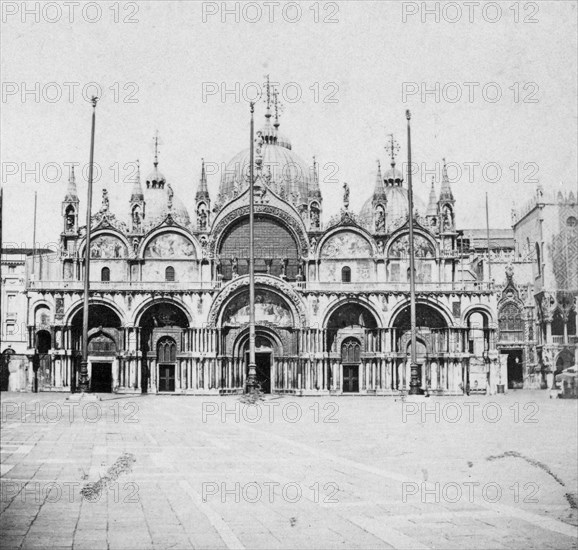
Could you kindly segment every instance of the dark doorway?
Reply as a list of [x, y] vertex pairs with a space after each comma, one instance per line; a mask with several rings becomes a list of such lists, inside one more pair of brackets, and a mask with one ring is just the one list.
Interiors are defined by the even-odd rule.
[[36, 335], [36, 344], [37, 354], [34, 363], [34, 391], [36, 392], [51, 388], [54, 382], [52, 379], [52, 359], [49, 353], [48, 353], [51, 347], [51, 333], [45, 330], [39, 330]]
[[7, 391], [9, 387], [9, 363], [15, 352], [11, 349], [6, 349], [2, 354], [0, 360], [0, 391]]
[[[154, 351], [153, 331], [157, 328], [186, 328], [189, 326], [187, 318], [183, 310], [178, 306], [169, 302], [160, 302], [152, 305], [143, 313], [139, 325], [141, 328], [141, 352], [142, 356], [141, 371], [141, 389], [143, 393], [147, 393], [151, 376], [147, 359], [149, 352]], [[171, 357], [176, 357], [176, 344], [173, 348], [169, 345], [164, 347], [163, 351], [157, 348], [157, 358], [158, 364], [165, 363], [173, 363], [177, 361], [173, 358], [169, 359], [166, 353], [169, 353]]]
[[108, 362], [92, 362], [91, 390], [93, 392], [108, 393], [112, 393], [112, 363]]
[[523, 356], [521, 348], [514, 350], [509, 350], [507, 353], [508, 358], [507, 359], [508, 387], [510, 389], [519, 389], [523, 388], [523, 362], [522, 360]]
[[341, 356], [343, 368], [343, 392], [354, 393], [359, 392], [359, 366], [360, 362], [361, 346], [360, 341], [351, 337], [344, 340], [341, 347]]
[[159, 392], [175, 392], [175, 366], [172, 364], [160, 364], [159, 367]]
[[262, 392], [267, 394], [271, 393], [271, 353], [256, 353], [255, 357], [256, 367], [256, 375], [257, 381], [260, 386]]
[[359, 392], [359, 365], [343, 365], [343, 393], [355, 393]]

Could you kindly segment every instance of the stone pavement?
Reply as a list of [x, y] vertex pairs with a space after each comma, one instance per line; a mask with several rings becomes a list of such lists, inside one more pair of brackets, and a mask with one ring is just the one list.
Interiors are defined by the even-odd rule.
[[102, 401], [67, 402], [65, 394], [2, 394], [2, 449], [1, 548], [147, 549], [152, 548], [390, 548], [411, 549], [518, 548], [555, 549], [576, 548], [578, 538], [577, 401], [549, 399], [546, 392], [521, 391], [492, 397], [430, 398], [419, 403], [380, 397], [269, 397], [260, 407], [241, 404], [236, 397], [142, 396], [101, 395]]

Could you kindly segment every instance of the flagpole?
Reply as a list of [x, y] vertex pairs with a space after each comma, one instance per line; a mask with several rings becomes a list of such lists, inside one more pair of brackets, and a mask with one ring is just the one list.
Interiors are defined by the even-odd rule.
[[254, 391], [257, 385], [256, 380], [255, 345], [255, 289], [254, 266], [254, 103], [250, 102], [250, 109], [251, 116], [250, 123], [250, 156], [249, 187], [249, 311], [250, 315], [249, 324], [249, 359], [247, 383], [247, 392]]
[[491, 286], [492, 277], [491, 276], [491, 266], [490, 243], [490, 236], [489, 221], [488, 198], [488, 193], [486, 192], [485, 200], [486, 214], [486, 227], [488, 255], [488, 280]]
[[413, 198], [412, 175], [411, 146], [411, 134], [410, 123], [411, 115], [409, 110], [406, 109], [408, 149], [408, 195], [409, 225], [409, 246], [410, 280], [410, 303], [411, 337], [410, 368], [410, 386], [409, 395], [415, 395], [420, 394], [420, 383], [418, 375], [418, 366], [416, 362], [416, 306], [415, 283], [414, 233], [413, 228]]
[[86, 221], [86, 239], [84, 257], [85, 255], [84, 290], [83, 323], [82, 344], [82, 357], [80, 366], [79, 381], [79, 388], [82, 393], [89, 391], [88, 376], [88, 335], [89, 313], [90, 266], [91, 223], [92, 186], [93, 180], [94, 145], [95, 135], [95, 111], [98, 98], [93, 97], [91, 98], [93, 109], [92, 118], [91, 141], [88, 183]]

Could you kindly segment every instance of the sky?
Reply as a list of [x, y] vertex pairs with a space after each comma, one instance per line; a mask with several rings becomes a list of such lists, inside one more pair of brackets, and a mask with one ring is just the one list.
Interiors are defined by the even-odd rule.
[[[191, 212], [203, 157], [208, 164], [210, 193], [215, 201], [222, 165], [249, 145], [249, 99], [254, 99], [267, 74], [278, 86], [282, 106], [281, 131], [292, 140], [293, 151], [307, 161], [318, 158], [325, 222], [342, 207], [342, 183], [351, 187], [351, 210], [358, 211], [372, 192], [378, 158], [385, 170], [390, 162], [386, 148], [391, 132], [399, 144], [398, 166], [407, 161], [406, 108], [411, 110], [414, 193], [427, 202], [432, 177], [439, 193], [442, 157], [447, 159], [456, 205], [456, 223], [461, 228], [485, 227], [485, 193], [489, 196], [490, 225], [509, 228], [512, 210], [531, 198], [538, 180], [546, 190], [577, 191], [577, 22], [576, 1], [476, 3], [470, 8], [459, 2], [251, 2], [151, 1], [147, 2], [81, 2], [73, 8], [57, 2], [3, 2], [1, 44], [2, 89], [0, 143], [4, 196], [3, 241], [27, 245], [32, 242], [34, 191], [38, 196], [37, 239], [40, 245], [57, 241], [62, 227], [60, 212], [71, 162], [82, 168], [77, 178], [82, 210], [86, 202], [91, 116], [90, 96], [98, 92], [95, 156], [97, 166], [93, 208], [98, 210], [104, 185], [109, 191], [113, 213], [126, 218], [136, 159], [144, 177], [153, 168], [153, 137], [157, 129], [160, 137], [159, 168]], [[266, 107], [261, 99], [256, 104], [256, 122], [259, 126]]]

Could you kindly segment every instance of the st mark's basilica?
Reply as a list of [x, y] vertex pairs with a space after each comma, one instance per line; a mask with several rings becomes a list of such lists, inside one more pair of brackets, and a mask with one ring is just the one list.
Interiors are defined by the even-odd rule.
[[[264, 393], [319, 394], [396, 394], [409, 388], [410, 309], [409, 304], [408, 193], [403, 173], [397, 168], [393, 141], [387, 159], [377, 165], [373, 182], [355, 182], [355, 192], [367, 189], [367, 198], [360, 213], [349, 210], [349, 185], [337, 189], [342, 203], [341, 213], [325, 221], [317, 162], [306, 162], [293, 149], [291, 141], [280, 132], [279, 122], [268, 107], [259, 131], [255, 157], [256, 364], [258, 381]], [[249, 319], [248, 295], [249, 153], [247, 148], [231, 159], [222, 174], [218, 192], [210, 195], [203, 163], [196, 192], [181, 201], [162, 172], [156, 152], [149, 175], [135, 178], [129, 204], [111, 204], [106, 190], [94, 202], [90, 251], [91, 287], [89, 315], [88, 368], [91, 390], [100, 392], [210, 394], [243, 392], [247, 375]], [[440, 394], [503, 390], [519, 359], [498, 347], [498, 301], [519, 302], [519, 316], [508, 320], [517, 325], [516, 353], [523, 362], [523, 384], [541, 387], [539, 336], [532, 334], [536, 321], [531, 293], [517, 288], [510, 272], [501, 265], [502, 292], [495, 290], [483, 261], [471, 260], [476, 244], [455, 226], [456, 205], [445, 165], [439, 191], [432, 185], [427, 204], [415, 195], [414, 229], [417, 309], [417, 360], [422, 390]], [[36, 260], [35, 275], [27, 281], [28, 311], [28, 362], [25, 386], [30, 391], [73, 391], [78, 383], [83, 317], [83, 264], [86, 230], [79, 219], [80, 198], [72, 171], [61, 211], [60, 250], [53, 261]], [[464, 261], [464, 245], [470, 256]]]

